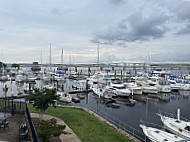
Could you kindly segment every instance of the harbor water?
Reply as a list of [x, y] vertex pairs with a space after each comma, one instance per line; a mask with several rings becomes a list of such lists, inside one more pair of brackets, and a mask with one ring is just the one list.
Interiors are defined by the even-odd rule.
[[[180, 92], [175, 92], [164, 94], [158, 94], [154, 97], [147, 95], [145, 96], [148, 98], [147, 101], [138, 101], [133, 105], [129, 104], [129, 99], [125, 97], [119, 97], [115, 99], [115, 102], [109, 102], [99, 97], [91, 92], [80, 94], [72, 94], [73, 97], [79, 97], [80, 99], [80, 102], [76, 103], [73, 102], [66, 105], [84, 107], [98, 114], [120, 128], [129, 129], [121, 125], [126, 125], [127, 127], [131, 127], [132, 134], [140, 132], [144, 138], [143, 132], [139, 126], [142, 122], [152, 123], [160, 126], [164, 126], [163, 125], [157, 113], [164, 112], [170, 113], [176, 115], [177, 111], [177, 107], [181, 109], [181, 117], [183, 117], [190, 120], [190, 91], [178, 91]], [[19, 94], [19, 88], [23, 88], [26, 84], [25, 83], [19, 84], [14, 81], [9, 81], [5, 82], [1, 82], [0, 87], [3, 88], [6, 84], [9, 89], [6, 95], [10, 96], [13, 94]], [[53, 83], [60, 88], [64, 88], [65, 91], [72, 91], [72, 86], [73, 80], [66, 79], [65, 81], [57, 83], [59, 84]], [[45, 85], [41, 81], [37, 81], [35, 87]], [[5, 94], [1, 88], [0, 91], [0, 96], [4, 96]], [[2, 117], [5, 115], [2, 113], [0, 113], [0, 117]], [[145, 139], [141, 141], [149, 141]], [[83, 98], [80, 97], [82, 94]], [[25, 99], [20, 99], [23, 100]]]

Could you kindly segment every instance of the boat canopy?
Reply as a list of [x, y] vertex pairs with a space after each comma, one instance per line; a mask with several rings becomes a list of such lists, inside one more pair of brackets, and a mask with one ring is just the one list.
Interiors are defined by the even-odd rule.
[[64, 74], [64, 72], [58, 72], [55, 74]]

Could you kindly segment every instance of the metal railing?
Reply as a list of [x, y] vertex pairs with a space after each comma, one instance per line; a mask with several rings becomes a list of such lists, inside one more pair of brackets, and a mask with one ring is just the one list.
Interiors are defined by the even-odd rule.
[[26, 112], [28, 120], [32, 134], [33, 142], [39, 142], [37, 134], [35, 128], [33, 124], [33, 121], [32, 121], [30, 113], [28, 107], [27, 103], [26, 102]]
[[142, 131], [140, 131], [128, 125], [124, 122], [113, 116], [105, 112], [103, 112], [99, 110], [98, 111], [96, 110], [91, 110], [96, 113], [111, 123], [117, 126], [117, 128], [122, 130], [126, 132], [139, 140], [143, 142], [147, 142], [147, 138]]

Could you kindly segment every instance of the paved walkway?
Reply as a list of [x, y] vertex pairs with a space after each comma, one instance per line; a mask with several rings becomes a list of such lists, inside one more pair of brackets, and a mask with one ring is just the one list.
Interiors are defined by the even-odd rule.
[[[63, 120], [59, 119], [59, 118], [48, 115], [43, 115], [43, 120], [48, 120], [54, 118], [57, 120], [57, 124], [64, 125], [66, 125], [66, 127], [65, 132], [69, 133], [67, 134], [61, 134], [59, 137], [62, 142], [81, 142], [81, 141], [75, 133], [67, 126]], [[35, 113], [31, 113], [31, 117], [34, 118], [39, 118], [39, 114]]]
[[[25, 122], [25, 114], [16, 114], [13, 116], [11, 116], [6, 119], [7, 120], [9, 124], [9, 128], [4, 128], [6, 129], [1, 128], [0, 131], [0, 141], [14, 142], [18, 142], [19, 140], [19, 126], [23, 123]], [[26, 140], [21, 141], [23, 142]]]

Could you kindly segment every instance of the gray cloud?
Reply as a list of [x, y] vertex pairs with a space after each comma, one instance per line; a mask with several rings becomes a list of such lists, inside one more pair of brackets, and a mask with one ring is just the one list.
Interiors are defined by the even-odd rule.
[[112, 4], [117, 4], [115, 5], [120, 4], [121, 4], [125, 2], [127, 0], [107, 0]]
[[190, 34], [190, 22], [187, 26], [186, 24], [186, 27], [182, 29], [178, 32], [175, 34], [180, 35], [185, 35]]
[[176, 4], [172, 10], [176, 15], [178, 20], [185, 21], [183, 20], [190, 22], [190, 2], [186, 1], [181, 2], [179, 3], [178, 1], [177, 6]]
[[74, 9], [70, 7], [63, 8], [63, 9], [56, 7], [54, 7], [54, 8], [50, 10], [52, 14], [60, 16], [70, 12], [74, 11]]
[[101, 33], [96, 34], [95, 38], [91, 41], [94, 41], [92, 42], [101, 41], [99, 40], [108, 42], [111, 44], [118, 42], [123, 44], [123, 42], [127, 42], [142, 41], [146, 40], [155, 39], [163, 37], [165, 33], [169, 30], [165, 25], [169, 17], [163, 13], [153, 13], [147, 17], [144, 17], [140, 12], [136, 12], [126, 19], [121, 20], [119, 24], [117, 26], [113, 27], [109, 27], [105, 30], [100, 32]]

